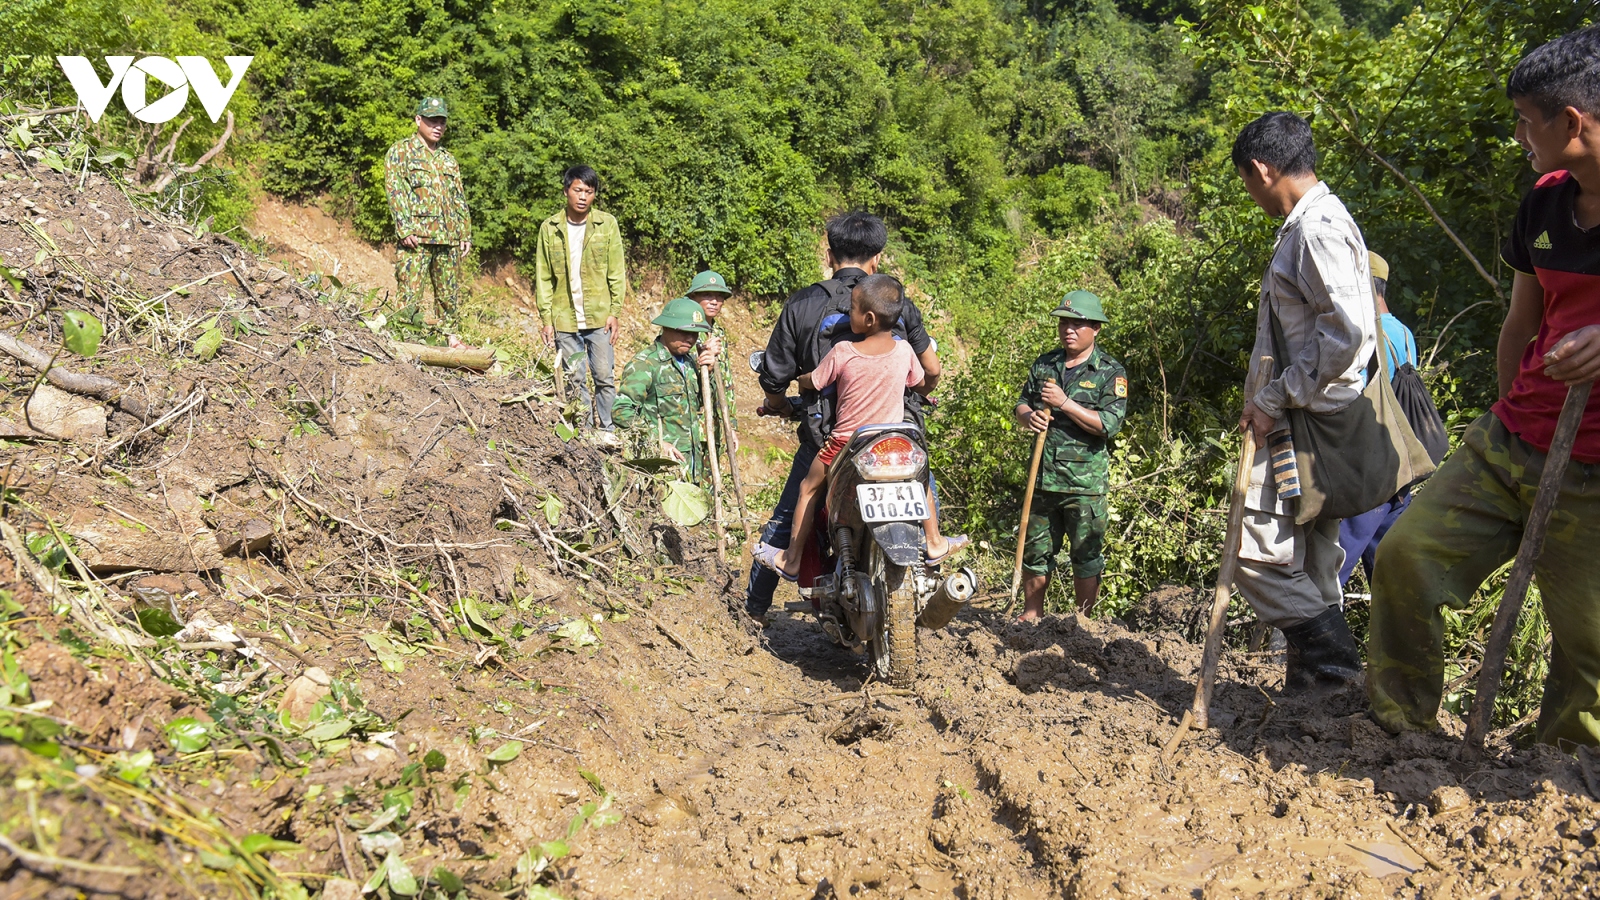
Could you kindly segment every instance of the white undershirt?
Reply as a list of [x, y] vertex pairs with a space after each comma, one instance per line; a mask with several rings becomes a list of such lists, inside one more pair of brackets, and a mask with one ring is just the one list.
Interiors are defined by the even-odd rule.
[[567, 231], [569, 251], [569, 278], [570, 292], [575, 312], [577, 329], [587, 329], [583, 301], [583, 291], [581, 279], [581, 265], [587, 222], [574, 223], [569, 220], [567, 224]]

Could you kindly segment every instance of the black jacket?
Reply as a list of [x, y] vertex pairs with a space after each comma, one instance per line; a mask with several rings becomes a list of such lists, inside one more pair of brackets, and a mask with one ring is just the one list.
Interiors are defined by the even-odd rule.
[[[868, 274], [863, 269], [848, 267], [837, 270], [832, 279], [807, 286], [794, 293], [786, 302], [769, 339], [758, 380], [765, 391], [780, 395], [802, 374], [812, 371], [836, 344], [851, 337], [849, 317], [851, 288]], [[931, 346], [920, 311], [908, 298], [892, 332], [906, 341], [919, 356]], [[821, 418], [811, 429], [801, 427], [801, 438], [819, 442], [831, 428], [831, 405], [818, 416], [818, 394], [807, 392], [801, 396], [807, 403], [808, 419]]]

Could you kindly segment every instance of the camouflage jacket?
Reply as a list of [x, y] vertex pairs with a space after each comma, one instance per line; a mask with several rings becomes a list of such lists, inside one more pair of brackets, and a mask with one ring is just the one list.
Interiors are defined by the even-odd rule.
[[1119, 429], [1126, 415], [1128, 384], [1125, 370], [1119, 362], [1096, 348], [1085, 362], [1070, 371], [1065, 368], [1066, 351], [1056, 348], [1040, 356], [1033, 364], [1018, 401], [1035, 409], [1043, 409], [1042, 390], [1047, 377], [1061, 386], [1069, 398], [1099, 413], [1105, 433], [1099, 436], [1084, 429], [1062, 411], [1053, 414], [1040, 467], [1038, 485], [1040, 490], [1069, 494], [1090, 495], [1107, 493], [1111, 440]]
[[385, 159], [384, 187], [399, 239], [416, 236], [424, 243], [454, 244], [471, 239], [471, 225], [458, 164], [450, 153], [442, 149], [430, 150], [419, 135], [414, 134], [390, 147]]
[[653, 341], [630, 361], [624, 369], [612, 414], [614, 423], [627, 432], [634, 451], [646, 457], [661, 456], [657, 443], [663, 441], [675, 447], [683, 457], [685, 476], [694, 482], [703, 480], [705, 467], [703, 416], [698, 371], [692, 357], [675, 358], [659, 341]]

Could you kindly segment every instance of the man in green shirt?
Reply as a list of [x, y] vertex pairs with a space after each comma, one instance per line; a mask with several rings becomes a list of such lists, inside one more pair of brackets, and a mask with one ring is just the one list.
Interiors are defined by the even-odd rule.
[[[459, 262], [471, 247], [471, 224], [458, 165], [452, 154], [440, 147], [449, 110], [443, 97], [426, 97], [420, 102], [415, 113], [416, 133], [392, 145], [386, 156], [384, 184], [399, 243], [395, 272], [401, 308], [416, 306], [428, 324], [437, 324], [435, 303], [452, 312], [459, 293]], [[433, 299], [426, 298], [426, 283], [432, 280]]]
[[616, 218], [593, 207], [598, 191], [598, 175], [588, 165], [571, 166], [563, 175], [564, 209], [544, 220], [538, 230], [535, 258], [535, 294], [546, 343], [558, 347], [565, 366], [565, 380], [569, 394], [575, 393], [585, 410], [583, 421], [590, 421], [591, 395], [584, 368], [594, 381], [592, 424], [598, 427], [607, 443], [612, 443], [612, 406], [615, 398], [614, 345], [618, 331], [617, 313], [626, 295], [624, 245]]
[[695, 351], [697, 341], [710, 330], [703, 309], [695, 301], [682, 297], [672, 300], [652, 322], [663, 329], [656, 340], [643, 349], [626, 365], [614, 411], [615, 423], [628, 434], [635, 453], [672, 458], [682, 465], [686, 479], [702, 481], [707, 467], [698, 365], [711, 363], [710, 351]]
[[1059, 347], [1043, 354], [1034, 362], [1013, 414], [1019, 427], [1035, 434], [1047, 433], [1027, 529], [1023, 555], [1025, 610], [1019, 621], [1036, 621], [1044, 615], [1044, 600], [1063, 540], [1069, 540], [1074, 579], [1074, 593], [1078, 611], [1087, 616], [1096, 604], [1105, 563], [1102, 548], [1106, 524], [1110, 442], [1126, 415], [1128, 384], [1124, 366], [1094, 346], [1101, 327], [1107, 321], [1099, 298], [1086, 290], [1071, 291], [1051, 314], [1057, 319]]

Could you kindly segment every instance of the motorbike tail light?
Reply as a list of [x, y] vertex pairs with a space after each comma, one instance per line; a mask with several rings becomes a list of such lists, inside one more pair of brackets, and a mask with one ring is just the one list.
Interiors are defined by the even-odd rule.
[[907, 437], [900, 435], [888, 435], [872, 442], [856, 456], [854, 463], [860, 475], [868, 481], [879, 481], [915, 478], [926, 464], [926, 454]]

